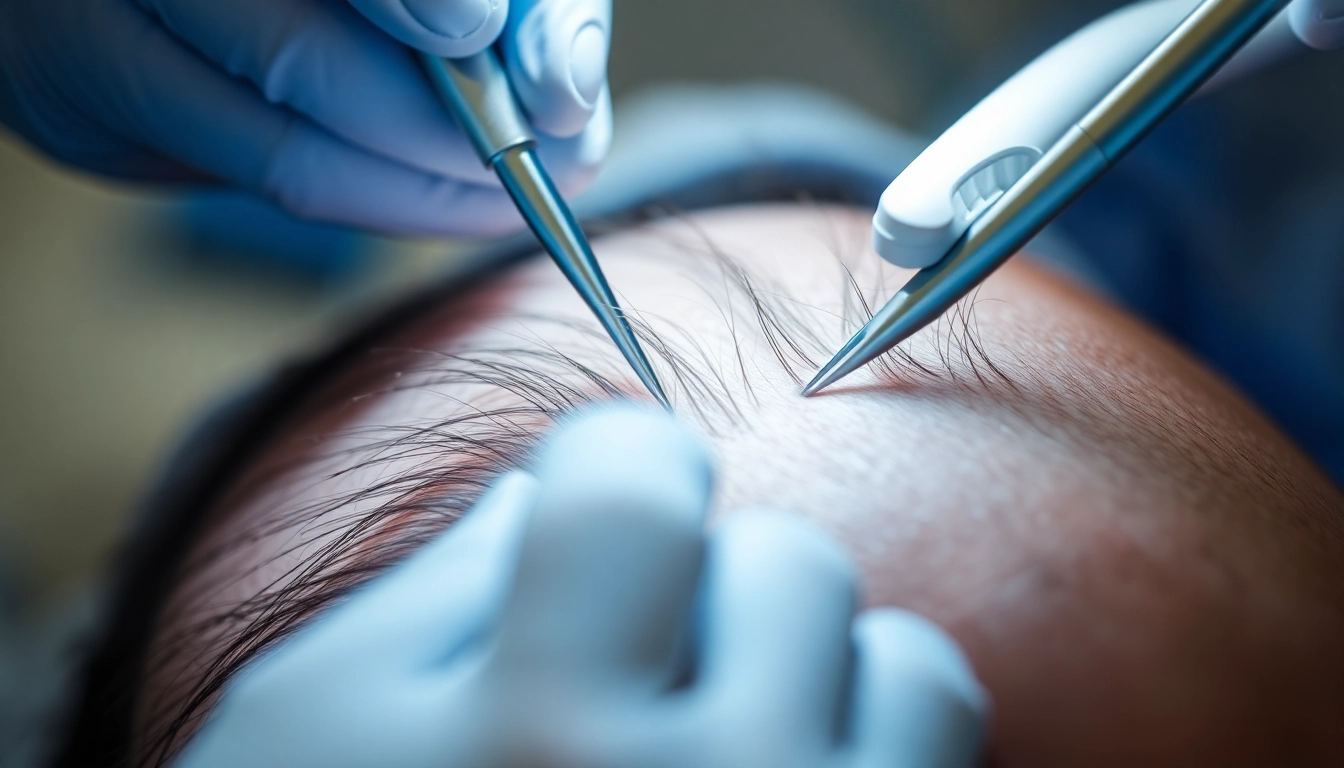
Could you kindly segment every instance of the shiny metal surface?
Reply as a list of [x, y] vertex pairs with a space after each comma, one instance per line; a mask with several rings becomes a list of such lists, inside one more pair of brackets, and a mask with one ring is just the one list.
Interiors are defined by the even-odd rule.
[[670, 403], [600, 268], [583, 231], [534, 152], [535, 139], [518, 104], [498, 56], [491, 48], [481, 53], [464, 59], [446, 59], [421, 53], [420, 58], [441, 98], [466, 132], [483, 163], [493, 168], [531, 230], [584, 300], [647, 389], [663, 407], [670, 409]]
[[1077, 123], [1112, 162], [1116, 161], [1191, 95], [1286, 6], [1290, 0], [1205, 0], [1147, 57], [1092, 110]]
[[1078, 196], [1198, 88], [1288, 4], [1289, 0], [1205, 0], [1142, 62], [1042, 157], [1029, 172], [980, 217], [940, 263], [920, 271], [860, 329], [802, 390], [804, 397], [817, 393], [904, 341], [953, 306], [1026, 244]]
[[645, 386], [664, 407], [670, 408], [670, 404], [649, 362], [608, 284], [580, 227], [542, 167], [530, 145], [510, 147], [494, 159], [494, 167], [507, 190], [537, 238], [590, 308]]
[[484, 164], [489, 165], [498, 154], [509, 148], [535, 141], [535, 137], [513, 94], [506, 72], [493, 49], [488, 48], [475, 56], [459, 59], [446, 59], [420, 52], [419, 57], [437, 92], [460, 124]]
[[970, 292], [1022, 246], [1109, 165], [1106, 158], [1083, 131], [1075, 126], [1036, 165], [995, 204], [993, 213], [980, 217], [938, 265], [920, 271], [848, 342], [802, 391], [809, 396], [860, 368], [926, 326]]

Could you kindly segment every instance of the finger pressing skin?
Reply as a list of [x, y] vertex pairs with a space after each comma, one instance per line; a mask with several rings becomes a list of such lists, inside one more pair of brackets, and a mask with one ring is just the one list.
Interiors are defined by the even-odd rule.
[[902, 610], [877, 610], [861, 616], [855, 627], [857, 660], [850, 732], [853, 768], [883, 768], [907, 765], [934, 768], [969, 768], [976, 764], [980, 753], [988, 702], [965, 657], [952, 639], [929, 621]]
[[396, 569], [364, 586], [326, 618], [298, 637], [303, 651], [296, 656], [308, 667], [332, 664], [332, 670], [356, 663], [365, 668], [392, 668], [412, 670], [440, 664], [482, 633], [502, 607], [507, 591], [510, 565], [519, 545], [526, 516], [535, 498], [535, 480], [517, 471], [501, 478], [462, 522], [449, 529]]
[[603, 687], [618, 678], [623, 686], [658, 690], [672, 679], [685, 635], [702, 560], [702, 528], [711, 489], [711, 462], [703, 447], [687, 430], [663, 412], [630, 406], [607, 407], [581, 416], [562, 426], [548, 441], [537, 464], [538, 502], [527, 529], [493, 660], [501, 670], [580, 687]]
[[842, 548], [819, 529], [801, 519], [777, 513], [753, 512], [729, 519], [713, 536], [706, 570], [705, 613], [700, 680], [707, 707], [732, 728], [742, 731], [744, 743], [768, 743], [792, 751], [798, 749], [821, 753], [832, 745], [849, 663], [852, 621], [856, 601], [855, 574]]

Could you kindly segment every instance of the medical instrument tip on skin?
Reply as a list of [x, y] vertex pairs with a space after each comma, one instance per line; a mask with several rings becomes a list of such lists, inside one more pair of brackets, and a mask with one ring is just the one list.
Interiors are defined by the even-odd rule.
[[[959, 209], [967, 229], [946, 251], [937, 251], [931, 265], [911, 264], [924, 267], [848, 341], [802, 390], [803, 397], [816, 394], [903, 342], [955, 305], [1019, 250], [1209, 78], [1277, 15], [1291, 0], [1204, 0], [1172, 31], [1077, 121], [1067, 125], [1064, 132], [1023, 174], [994, 197], [978, 199], [970, 210]], [[883, 229], [882, 207], [874, 220], [875, 240], [884, 256], [899, 263], [888, 252], [908, 247], [915, 251], [929, 243], [926, 233], [914, 226], [904, 231], [911, 241], [910, 245], [882, 241], [892, 236]], [[993, 187], [994, 174], [1012, 176], [1011, 162], [983, 166], [981, 186]], [[1024, 164], [1023, 158], [1008, 151], [994, 157]], [[1157, 9], [1158, 3], [1147, 3], [1144, 10]]]
[[672, 409], [652, 367], [606, 279], [579, 224], [542, 165], [536, 153], [536, 139], [525, 118], [496, 52], [489, 48], [475, 56], [459, 59], [447, 59], [423, 53], [418, 54], [439, 96], [458, 121], [482, 161], [496, 173], [527, 224], [602, 325], [642, 383], [665, 409]]

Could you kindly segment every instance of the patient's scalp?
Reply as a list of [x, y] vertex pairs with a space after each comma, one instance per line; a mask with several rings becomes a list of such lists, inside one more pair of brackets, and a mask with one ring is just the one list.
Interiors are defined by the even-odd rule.
[[[681, 416], [703, 434], [717, 458], [716, 510], [763, 506], [804, 515], [842, 538], [859, 564], [868, 604], [911, 607], [949, 628], [963, 644], [994, 699], [996, 765], [1144, 765], [1344, 763], [1344, 740], [1336, 735], [1344, 705], [1344, 571], [1340, 528], [1344, 499], [1319, 470], [1252, 406], [1211, 373], [1123, 311], [1020, 257], [1006, 265], [972, 300], [886, 359], [815, 398], [800, 398], [797, 387], [908, 276], [868, 252], [868, 210], [782, 203], [731, 208], [666, 220], [600, 238], [593, 244]], [[161, 631], [158, 651], [209, 657], [215, 644], [174, 645], [166, 639], [218, 618], [222, 605], [276, 606], [289, 582], [377, 572], [381, 549], [361, 547], [362, 536], [421, 538], [467, 507], [490, 472], [527, 460], [529, 445], [546, 425], [581, 402], [639, 392], [638, 384], [553, 265], [538, 260], [479, 290], [468, 304], [441, 307], [392, 335], [314, 393], [315, 410], [254, 462], [198, 550], [229, 548], [227, 566], [195, 558]], [[144, 706], [168, 712], [199, 682], [150, 674]], [[306, 571], [274, 563], [276, 550], [325, 553], [329, 564]], [[214, 598], [209, 605], [181, 599], [209, 584]], [[350, 410], [352, 384], [376, 395]], [[297, 467], [262, 483], [275, 467]], [[266, 632], [257, 622], [233, 631]]]

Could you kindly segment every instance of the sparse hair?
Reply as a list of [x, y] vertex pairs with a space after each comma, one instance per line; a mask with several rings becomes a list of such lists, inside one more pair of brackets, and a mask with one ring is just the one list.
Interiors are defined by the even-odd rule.
[[[164, 724], [146, 737], [142, 763], [159, 766], [169, 761], [184, 735], [197, 728], [229, 681], [241, 669], [362, 584], [391, 568], [463, 516], [497, 475], [528, 464], [537, 437], [560, 417], [588, 403], [621, 398], [644, 398], [633, 380], [599, 369], [547, 341], [546, 327], [562, 327], [603, 344], [606, 338], [596, 323], [552, 316], [515, 313], [536, 335], [505, 346], [473, 346], [445, 352], [369, 344], [360, 361], [373, 372], [322, 385], [304, 409], [312, 414], [407, 390], [447, 391], [467, 387], [497, 392], [506, 405], [466, 410], [449, 418], [413, 427], [364, 427], [341, 435], [358, 440], [358, 447], [312, 452], [290, 466], [248, 476], [213, 504], [225, 510], [302, 468], [342, 459], [342, 469], [324, 477], [330, 481], [354, 470], [414, 464], [346, 495], [263, 515], [264, 527], [249, 528], [197, 555], [189, 567], [196, 570], [265, 535], [292, 534], [285, 556], [301, 553], [316, 539], [333, 536], [316, 551], [304, 553], [300, 563], [236, 605], [225, 605], [159, 639], [153, 666], [169, 664], [220, 625], [233, 626], [206, 652], [206, 662], [186, 697], [164, 701], [146, 720]], [[862, 286], [848, 268], [839, 238], [832, 245], [845, 295], [831, 336], [816, 317], [765, 276], [753, 273], [686, 220], [689, 239], [668, 233], [702, 285], [719, 293], [718, 308], [739, 349], [731, 370], [719, 365], [693, 338], [666, 321], [657, 330], [632, 310], [631, 322], [669, 390], [677, 411], [713, 432], [743, 423], [756, 401], [757, 372], [742, 359], [741, 342], [749, 334], [764, 342], [781, 370], [797, 383], [835, 346], [837, 338], [866, 322], [884, 285]], [[881, 378], [904, 382], [935, 379], [968, 387], [1013, 388], [1013, 381], [979, 343], [972, 296], [932, 329], [938, 340], [934, 359], [921, 359], [899, 347], [874, 364]], [[207, 594], [188, 592], [175, 596], [178, 604], [203, 603]]]

